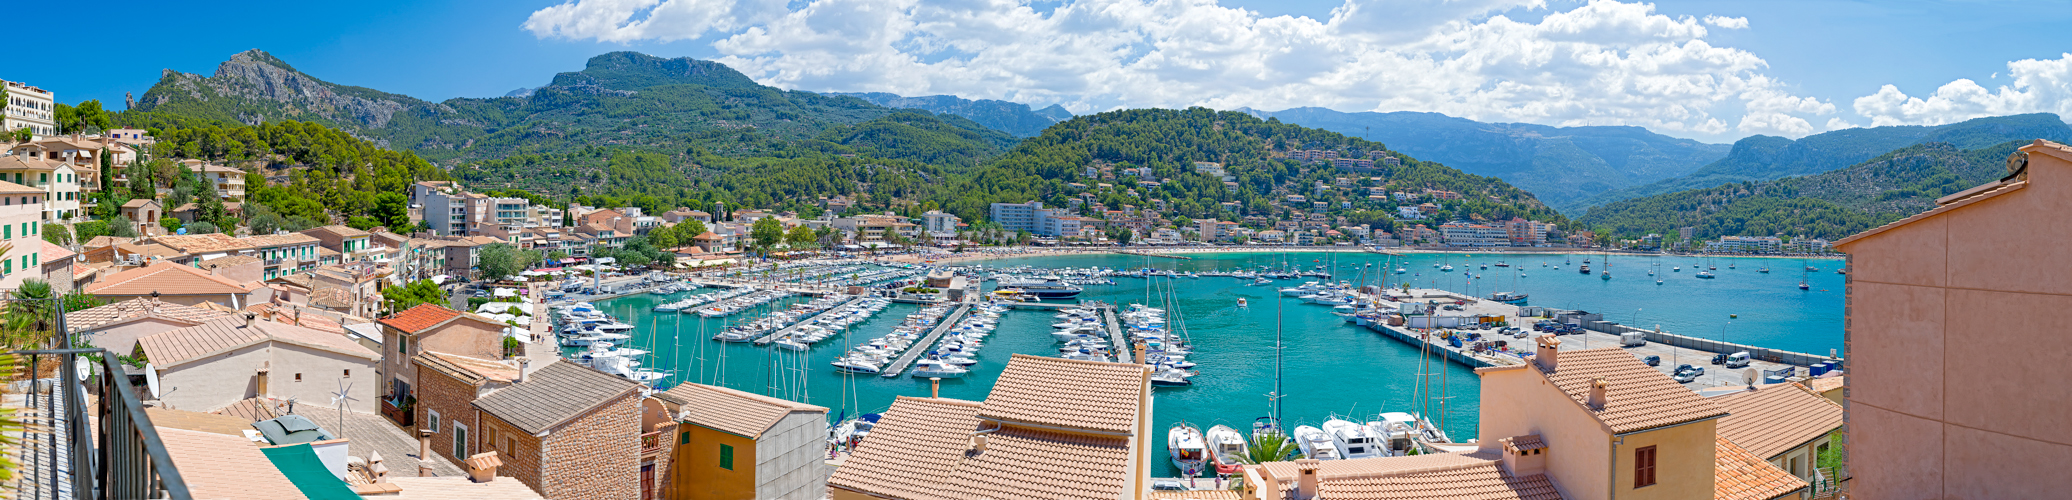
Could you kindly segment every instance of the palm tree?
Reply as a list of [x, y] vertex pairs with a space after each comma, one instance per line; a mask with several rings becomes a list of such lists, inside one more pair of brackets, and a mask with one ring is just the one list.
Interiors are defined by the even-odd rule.
[[1255, 465], [1266, 462], [1285, 461], [1295, 457], [1299, 451], [1298, 444], [1284, 434], [1279, 432], [1254, 433], [1247, 445], [1246, 454], [1235, 457], [1240, 463]]

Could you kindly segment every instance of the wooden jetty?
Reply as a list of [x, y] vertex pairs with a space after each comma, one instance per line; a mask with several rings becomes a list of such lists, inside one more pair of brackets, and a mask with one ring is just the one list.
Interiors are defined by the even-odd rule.
[[960, 306], [943, 319], [930, 333], [918, 341], [897, 359], [882, 371], [881, 377], [891, 378], [899, 376], [906, 368], [935, 344], [937, 340], [967, 314], [974, 307], [968, 303]]
[[758, 339], [754, 340], [754, 345], [760, 346], [769, 344], [789, 334], [804, 325], [810, 324], [814, 320], [829, 313], [863, 300], [865, 297], [859, 296], [810, 316]]

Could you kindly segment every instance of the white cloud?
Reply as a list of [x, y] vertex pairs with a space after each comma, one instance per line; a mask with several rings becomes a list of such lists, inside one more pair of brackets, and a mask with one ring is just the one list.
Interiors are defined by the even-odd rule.
[[2026, 59], [2007, 63], [2013, 84], [1988, 89], [1969, 79], [1958, 79], [1940, 87], [1925, 98], [1909, 96], [1893, 85], [1885, 85], [1876, 93], [1855, 99], [1854, 106], [1857, 113], [1871, 119], [1871, 126], [1902, 125], [1940, 125], [1979, 117], [2040, 112], [2056, 113], [2061, 116], [2072, 115], [2072, 53], [2061, 53], [2061, 58], [2053, 60]]
[[1348, 111], [1431, 111], [1480, 120], [1569, 125], [1636, 125], [1680, 135], [1722, 139], [1730, 131], [1798, 136], [1819, 131], [1806, 117], [1833, 114], [1833, 104], [1792, 95], [1787, 87], [1762, 73], [1768, 63], [1748, 51], [1707, 43], [1707, 27], [1743, 29], [1745, 18], [1662, 16], [1651, 4], [1596, 0], [1563, 11], [1547, 12], [1544, 0], [1348, 0], [1325, 19], [1264, 15], [1208, 0], [1063, 0], [1044, 13], [1023, 0], [810, 0], [788, 8], [783, 0], [575, 0], [534, 12], [522, 27], [539, 37], [631, 42], [711, 39], [721, 61], [769, 85], [804, 90], [883, 91], [911, 95], [945, 94], [1047, 105], [1060, 102], [1077, 113], [1132, 107], [1284, 108], [1315, 105]]
[[1747, 29], [1749, 20], [1745, 17], [1727, 17], [1715, 15], [1708, 15], [1704, 17], [1705, 23], [1724, 29]]

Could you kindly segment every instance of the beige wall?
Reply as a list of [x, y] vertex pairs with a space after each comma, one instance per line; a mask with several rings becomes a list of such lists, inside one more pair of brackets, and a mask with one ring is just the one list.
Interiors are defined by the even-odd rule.
[[[345, 403], [348, 410], [370, 413], [375, 411], [376, 400], [381, 388], [375, 375], [376, 360], [282, 343], [272, 343], [272, 380], [268, 385], [268, 396], [279, 399], [293, 398], [305, 404], [336, 408], [330, 404], [334, 395], [343, 385], [349, 385], [348, 394], [358, 400]], [[294, 378], [301, 373], [302, 381], [298, 383]]]
[[88, 342], [95, 347], [107, 349], [115, 354], [126, 355], [131, 354], [137, 345], [137, 340], [143, 337], [193, 325], [158, 318], [148, 317], [131, 320], [129, 322], [92, 329], [93, 335], [87, 336]]
[[[247, 298], [248, 294], [179, 295], [172, 291], [162, 291], [161, 301], [167, 303], [194, 306], [211, 303], [227, 306], [242, 307], [248, 306], [252, 303]], [[140, 295], [117, 295], [95, 294], [100, 298], [111, 303], [125, 301], [138, 298], [148, 298], [148, 294]]]
[[2064, 414], [2072, 404], [2072, 385], [2041, 382], [2061, 379], [2057, 360], [2072, 359], [2072, 343], [2044, 341], [2038, 335], [2065, 330], [2052, 312], [2072, 309], [2072, 282], [2063, 271], [2072, 254], [2072, 219], [2057, 215], [2072, 212], [2072, 162], [2051, 155], [2072, 156], [2049, 147], [2029, 146], [2028, 186], [1838, 246], [1850, 255], [1848, 327], [1847, 452], [1852, 489], [1862, 498], [2047, 498], [2072, 492], [2072, 477], [2058, 469], [2072, 458], [2072, 430]]
[[[1716, 455], [1716, 419], [1698, 422], [1628, 435], [1612, 449], [1614, 499], [1659, 500], [1709, 498], [1714, 494]], [[1634, 489], [1635, 450], [1647, 446], [1656, 446], [1656, 484]], [[1569, 459], [1568, 455], [1549, 455], [1550, 469], [1552, 463]], [[1589, 498], [1593, 492], [1579, 492], [1585, 495], [1577, 498]]]
[[[4, 253], [0, 253], [0, 259], [13, 264], [13, 270], [0, 279], [0, 289], [14, 289], [19, 287], [22, 281], [29, 278], [43, 278], [40, 256], [43, 240], [36, 233], [23, 233], [24, 223], [34, 231], [40, 230], [42, 216], [40, 200], [47, 196], [40, 194], [12, 194], [4, 196], [13, 198], [13, 203], [0, 206], [0, 225], [14, 228], [13, 237], [0, 243], [8, 247]], [[24, 196], [36, 199], [38, 203], [20, 203]]]
[[260, 343], [172, 367], [155, 366], [159, 371], [160, 399], [172, 409], [207, 412], [256, 395], [259, 383], [257, 373], [270, 358], [266, 343]]
[[1603, 498], [1608, 489], [1610, 434], [1599, 422], [1565, 394], [1549, 384], [1531, 367], [1481, 373], [1479, 443], [1482, 452], [1501, 453], [1499, 439], [1538, 433], [1547, 444], [1547, 473], [1565, 498]]
[[[391, 380], [401, 380], [414, 388], [417, 384], [416, 368], [408, 358], [427, 350], [437, 352], [491, 360], [502, 359], [502, 333], [500, 328], [464, 319], [457, 319], [442, 326], [414, 335], [407, 335], [383, 324], [384, 344], [380, 394], [387, 394]], [[407, 345], [408, 352], [398, 352], [398, 337], [408, 338]]]
[[[265, 396], [281, 399], [295, 398], [300, 404], [329, 408], [332, 393], [338, 390], [338, 381], [346, 369], [352, 370], [350, 394], [361, 401], [347, 403], [353, 411], [372, 412], [377, 391], [372, 382], [374, 361], [367, 359], [274, 342], [261, 343], [171, 367], [159, 367], [161, 398], [175, 409], [194, 411], [214, 410], [244, 399], [260, 396], [257, 372], [263, 368], [269, 371]], [[302, 375], [302, 382], [295, 381], [297, 373]]]

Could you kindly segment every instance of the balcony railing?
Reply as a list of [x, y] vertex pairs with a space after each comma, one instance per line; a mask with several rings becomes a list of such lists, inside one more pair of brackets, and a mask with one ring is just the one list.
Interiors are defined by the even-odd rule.
[[669, 443], [670, 436], [677, 427], [676, 423], [666, 423], [657, 425], [655, 430], [641, 435], [641, 454], [643, 459], [658, 453]]
[[408, 428], [414, 425], [414, 411], [407, 411], [397, 406], [388, 398], [381, 398], [378, 407], [380, 414], [402, 427]]
[[[47, 391], [33, 390], [24, 396], [29, 421], [49, 427], [47, 432], [26, 431], [23, 441], [35, 441], [20, 459], [20, 482], [14, 485], [14, 492], [21, 497], [103, 499], [191, 499], [188, 488], [140, 402], [139, 394], [111, 353], [101, 348], [15, 351], [15, 355], [32, 367], [45, 360], [56, 360], [58, 377]], [[93, 375], [82, 381], [78, 375], [82, 363], [91, 366]], [[96, 395], [89, 406], [87, 393]]]

